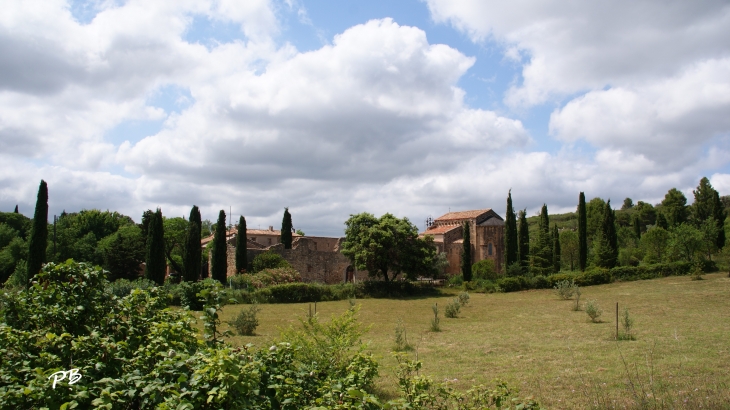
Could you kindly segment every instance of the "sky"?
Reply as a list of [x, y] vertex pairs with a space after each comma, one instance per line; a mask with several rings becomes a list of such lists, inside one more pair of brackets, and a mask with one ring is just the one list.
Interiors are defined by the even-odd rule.
[[499, 2], [488, 0], [319, 0], [100, 0], [94, 1], [6, 0], [0, 17], [0, 210], [10, 211], [16, 206], [31, 218], [40, 179], [48, 182], [50, 215], [95, 208], [119, 211], [139, 221], [144, 210], [160, 207], [165, 216], [187, 216], [192, 205], [200, 206], [203, 218], [215, 221], [221, 208], [236, 221], [243, 214], [250, 228], [279, 226], [285, 206], [291, 211], [294, 227], [310, 235], [341, 236], [348, 216], [362, 212], [407, 217], [423, 231], [425, 219], [458, 210], [493, 208], [503, 217], [510, 189], [515, 207], [534, 215], [545, 202], [551, 213], [574, 212], [581, 190], [589, 198], [611, 199], [617, 209], [626, 197], [655, 204], [674, 186], [693, 201], [692, 191], [705, 175], [722, 196], [730, 194], [730, 4], [725, 1], [561, 0]]

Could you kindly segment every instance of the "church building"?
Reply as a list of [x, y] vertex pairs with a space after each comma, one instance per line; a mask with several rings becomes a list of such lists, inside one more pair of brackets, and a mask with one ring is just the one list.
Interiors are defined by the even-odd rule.
[[450, 212], [434, 220], [432, 224], [418, 236], [432, 235], [439, 252], [446, 252], [449, 265], [446, 271], [448, 275], [457, 275], [461, 273], [461, 254], [463, 247], [463, 223], [470, 223], [470, 237], [472, 249], [472, 264], [487, 258], [493, 260], [497, 272], [502, 272], [504, 252], [504, 219], [491, 209], [465, 211]]

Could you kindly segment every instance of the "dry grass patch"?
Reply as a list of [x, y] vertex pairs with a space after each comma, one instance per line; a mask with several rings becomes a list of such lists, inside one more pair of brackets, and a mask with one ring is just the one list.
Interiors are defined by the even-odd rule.
[[[632, 408], [641, 404], [641, 400], [659, 400], [671, 408], [694, 408], [700, 405], [712, 408], [730, 408], [730, 281], [726, 273], [707, 274], [704, 281], [691, 281], [688, 276], [587, 287], [581, 289], [584, 300], [595, 300], [604, 310], [601, 323], [592, 323], [585, 312], [572, 310], [573, 301], [559, 299], [551, 289], [503, 294], [472, 294], [468, 305], [462, 307], [458, 318], [441, 318], [441, 332], [429, 332], [433, 303], [446, 306], [459, 292], [442, 297], [405, 300], [375, 299], [356, 300], [361, 307], [359, 320], [372, 327], [365, 337], [381, 365], [377, 392], [387, 397], [395, 394], [395, 361], [390, 354], [395, 342], [395, 329], [400, 319], [408, 334], [408, 341], [414, 350], [409, 353], [423, 362], [422, 372], [442, 381], [447, 379], [459, 390], [478, 383], [488, 383], [498, 377], [519, 388], [523, 396], [532, 395], [549, 408], [585, 408], [595, 404], [601, 408]], [[297, 324], [307, 315], [309, 304], [261, 305], [256, 336], [235, 336], [230, 341], [235, 345], [251, 344], [265, 346], [279, 335], [281, 329]], [[615, 342], [615, 302], [631, 311], [637, 340]], [[317, 303], [317, 312], [322, 319], [342, 312], [351, 306], [347, 301]], [[245, 305], [225, 306], [221, 320], [232, 320]]]

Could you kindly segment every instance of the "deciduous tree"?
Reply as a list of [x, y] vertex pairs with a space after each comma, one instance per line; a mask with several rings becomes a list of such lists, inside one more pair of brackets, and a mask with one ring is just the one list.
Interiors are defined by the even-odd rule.
[[578, 253], [579, 249], [578, 236], [576, 232], [571, 230], [563, 230], [560, 234], [560, 248], [563, 262], [570, 265], [570, 270], [573, 271], [575, 265], [578, 260]]
[[370, 213], [353, 214], [346, 222], [345, 239], [342, 246], [342, 253], [349, 258], [358, 269], [367, 270], [371, 277], [379, 277], [387, 281], [394, 279], [401, 273], [413, 280], [417, 275], [430, 276], [436, 274], [434, 267], [436, 255], [436, 248], [433, 243], [433, 238], [429, 235], [422, 239], [418, 237], [418, 229], [406, 218], [401, 219], [387, 213], [377, 219]]

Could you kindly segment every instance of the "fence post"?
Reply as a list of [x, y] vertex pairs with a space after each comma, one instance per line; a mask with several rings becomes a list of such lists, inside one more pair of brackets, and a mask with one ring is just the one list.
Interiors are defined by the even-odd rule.
[[615, 312], [616, 318], [616, 333], [615, 337], [617, 341], [618, 340], [619, 318], [619, 305], [617, 301], [616, 304], [616, 314]]

